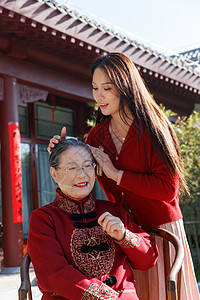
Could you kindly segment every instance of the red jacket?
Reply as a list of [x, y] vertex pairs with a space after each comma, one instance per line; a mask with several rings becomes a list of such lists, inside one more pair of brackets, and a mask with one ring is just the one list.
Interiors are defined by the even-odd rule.
[[[57, 190], [57, 196], [53, 203], [47, 205], [32, 212], [29, 228], [28, 245], [28, 252], [30, 256], [34, 267], [38, 282], [38, 286], [44, 295], [42, 299], [68, 299], [72, 300], [101, 299], [121, 299], [134, 300], [138, 299], [136, 294], [133, 273], [131, 269], [130, 264], [136, 269], [146, 270], [152, 267], [155, 263], [158, 255], [154, 240], [145, 232], [133, 222], [126, 210], [110, 202], [101, 200], [93, 200], [91, 196], [82, 202], [77, 202], [68, 198], [59, 190]], [[97, 225], [97, 219], [105, 210], [122, 219], [126, 229], [126, 234], [124, 240], [120, 241], [113, 240], [101, 227]], [[54, 293], [59, 295], [52, 297]]]
[[[88, 134], [87, 143], [95, 147], [103, 146], [104, 152], [108, 154], [114, 166], [119, 170], [124, 170], [119, 186], [115, 181], [108, 178], [103, 174], [103, 176], [96, 176], [109, 201], [116, 202], [123, 206], [125, 199], [136, 220], [137, 224], [141, 225], [144, 230], [148, 230], [154, 227], [182, 218], [182, 214], [179, 205], [178, 193], [179, 191], [179, 181], [177, 175], [171, 176], [168, 171], [168, 167], [163, 164], [156, 154], [146, 129], [144, 128], [143, 135], [140, 130], [139, 137], [134, 121], [129, 130], [119, 155], [112, 140], [109, 130], [110, 118], [95, 126]], [[144, 143], [145, 143], [146, 154], [144, 150]], [[142, 134], [144, 138], [143, 142]]]

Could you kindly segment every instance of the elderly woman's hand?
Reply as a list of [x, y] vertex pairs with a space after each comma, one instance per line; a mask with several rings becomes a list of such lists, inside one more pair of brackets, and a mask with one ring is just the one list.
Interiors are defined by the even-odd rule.
[[106, 176], [111, 179], [117, 182], [119, 174], [119, 170], [115, 168], [108, 154], [105, 153], [101, 150], [97, 148], [90, 146], [90, 148], [94, 157], [99, 164], [103, 171]]
[[66, 136], [66, 127], [63, 127], [61, 131], [61, 136], [57, 135], [53, 136], [54, 137], [50, 139], [50, 142], [47, 149], [48, 152], [51, 153], [55, 145], [55, 144], [59, 143], [60, 140], [65, 140]]
[[98, 219], [98, 222], [101, 227], [113, 238], [119, 241], [123, 239], [125, 234], [125, 228], [123, 223], [120, 218], [114, 216], [108, 212], [104, 212]]

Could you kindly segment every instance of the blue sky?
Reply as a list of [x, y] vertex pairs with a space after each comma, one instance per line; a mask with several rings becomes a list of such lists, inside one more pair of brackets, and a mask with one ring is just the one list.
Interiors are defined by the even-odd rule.
[[[177, 52], [179, 52], [200, 47], [200, 0], [72, 0], [68, 1], [62, 0], [57, 0], [57, 2], [69, 2], [70, 8], [78, 9], [79, 8], [83, 10], [83, 14], [87, 14], [88, 11], [92, 14], [91, 19], [95, 19], [95, 16], [102, 18], [110, 23], [110, 26], [114, 25], [122, 28], [133, 35], [134, 38], [155, 49], [157, 44], [163, 49], [168, 49]], [[118, 31], [118, 28], [114, 27], [115, 31]]]

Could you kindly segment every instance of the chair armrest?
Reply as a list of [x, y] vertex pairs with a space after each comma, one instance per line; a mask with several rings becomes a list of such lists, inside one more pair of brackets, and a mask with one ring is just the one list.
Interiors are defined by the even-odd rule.
[[26, 300], [27, 298], [27, 293], [29, 296], [29, 300], [31, 300], [32, 299], [31, 288], [29, 273], [29, 268], [31, 260], [28, 253], [27, 252], [23, 258], [20, 269], [21, 284], [19, 290], [18, 289], [19, 300]]
[[176, 289], [176, 277], [182, 265], [182, 264], [184, 257], [184, 249], [182, 244], [178, 237], [169, 231], [165, 229], [157, 227], [153, 228], [152, 228], [149, 233], [152, 233], [163, 238], [172, 243], [175, 249], [175, 257], [171, 267], [167, 278], [168, 286], [168, 290], [171, 291], [175, 291]]

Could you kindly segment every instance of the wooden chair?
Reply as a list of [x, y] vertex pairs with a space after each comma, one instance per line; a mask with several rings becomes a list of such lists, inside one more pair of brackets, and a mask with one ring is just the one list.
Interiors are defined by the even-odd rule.
[[[155, 236], [159, 236], [163, 238], [164, 263], [165, 272], [166, 290], [166, 300], [178, 300], [180, 299], [181, 287], [181, 268], [184, 257], [184, 249], [182, 244], [178, 238], [172, 233], [165, 229], [157, 227], [153, 228], [152, 228], [149, 234], [154, 234]], [[175, 250], [175, 257], [173, 263], [171, 261], [170, 253], [169, 242], [174, 246]]]
[[[184, 252], [182, 244], [176, 236], [170, 232], [164, 229], [156, 227], [152, 229], [149, 233], [163, 238], [164, 248], [165, 269], [166, 287], [166, 292], [167, 296], [166, 300], [180, 300], [181, 276], [181, 267], [183, 260], [184, 256]], [[32, 300], [31, 286], [30, 282], [29, 271], [30, 262], [31, 262], [29, 255], [26, 253], [23, 259], [20, 270], [21, 280], [21, 285], [18, 291], [19, 300]], [[175, 250], [175, 258], [173, 263], [171, 265], [170, 259], [169, 242], [174, 246]], [[26, 297], [28, 293], [28, 298]], [[178, 290], [177, 288], [178, 285]]]
[[[21, 283], [20, 287], [18, 291], [18, 299], [21, 300], [31, 300], [33, 299], [32, 296], [30, 279], [29, 272], [29, 268], [31, 261], [30, 257], [28, 253], [28, 251], [24, 256], [21, 264], [20, 271]], [[28, 297], [27, 299], [27, 295], [28, 293]]]

